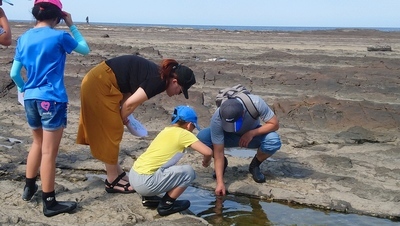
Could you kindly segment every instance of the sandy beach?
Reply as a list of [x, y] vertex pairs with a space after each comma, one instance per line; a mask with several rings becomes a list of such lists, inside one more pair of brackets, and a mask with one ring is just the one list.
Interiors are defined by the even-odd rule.
[[[176, 105], [187, 104], [195, 108], [199, 116], [199, 123], [202, 128], [207, 127], [211, 116], [215, 110], [215, 96], [220, 89], [241, 83], [255, 94], [262, 96], [278, 116], [283, 147], [272, 158], [261, 165], [262, 172], [266, 175], [267, 183], [255, 184], [247, 170], [252, 157], [242, 157], [235, 155], [227, 155], [229, 163], [225, 176], [226, 187], [229, 193], [261, 198], [272, 201], [295, 203], [323, 209], [400, 220], [400, 96], [400, 61], [400, 32], [383, 32], [372, 30], [357, 30], [351, 29], [297, 32], [243, 31], [178, 29], [162, 27], [111, 27], [95, 25], [78, 24], [79, 29], [89, 44], [91, 51], [88, 57], [73, 53], [67, 57], [65, 76], [65, 81], [69, 96], [68, 126], [64, 132], [57, 161], [56, 191], [58, 200], [75, 200], [79, 203], [76, 211], [50, 218], [43, 217], [40, 191], [30, 202], [22, 201], [21, 196], [25, 178], [26, 158], [31, 141], [31, 133], [25, 119], [23, 107], [18, 103], [16, 90], [9, 76], [17, 38], [33, 25], [25, 23], [12, 23], [13, 45], [6, 47], [0, 46], [0, 187], [0, 224], [5, 225], [127, 225], [131, 224], [144, 225], [207, 225], [204, 220], [185, 214], [174, 214], [167, 217], [160, 217], [155, 210], [143, 208], [139, 194], [107, 194], [104, 189], [104, 166], [91, 156], [89, 147], [75, 144], [80, 109], [79, 88], [85, 73], [103, 60], [126, 54], [137, 54], [158, 63], [163, 58], [173, 58], [193, 69], [196, 75], [197, 82], [189, 91], [190, 99], [186, 100], [182, 95], [169, 98], [165, 93], [154, 97], [135, 110], [134, 115], [149, 130], [149, 136], [144, 138], [134, 137], [125, 130], [120, 153], [121, 165], [128, 171], [137, 157], [145, 150], [149, 143], [161, 129], [168, 124], [172, 110]], [[200, 155], [189, 150], [180, 163], [189, 163], [196, 169], [197, 177], [193, 186], [210, 190], [215, 189], [215, 182], [212, 177], [213, 165], [203, 169]], [[393, 51], [367, 51], [368, 46], [390, 45]], [[68, 29], [62, 25], [57, 29]], [[243, 149], [242, 153], [253, 153]]]

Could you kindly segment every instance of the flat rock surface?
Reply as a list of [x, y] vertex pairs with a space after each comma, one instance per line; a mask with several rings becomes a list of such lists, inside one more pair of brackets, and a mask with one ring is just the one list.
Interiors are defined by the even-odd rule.
[[[169, 97], [165, 94], [158, 95], [136, 109], [133, 115], [149, 129], [149, 137], [137, 138], [125, 132], [120, 153], [121, 164], [128, 171], [137, 157], [142, 153], [161, 128], [169, 124], [170, 115], [175, 105], [188, 104], [194, 107], [198, 113], [200, 127], [208, 126], [211, 115], [216, 109], [214, 99], [219, 89], [240, 83], [264, 98], [278, 116], [281, 126], [279, 130], [283, 143], [281, 150], [260, 166], [267, 179], [267, 183], [257, 184], [251, 178], [247, 168], [255, 151], [242, 149], [245, 157], [227, 155], [229, 162], [225, 178], [226, 185], [229, 193], [246, 195], [281, 202], [289, 202], [347, 213], [357, 213], [394, 219], [400, 219], [400, 149], [399, 145], [400, 101], [400, 66], [398, 62], [400, 55], [400, 33], [348, 29], [324, 31], [288, 32], [207, 30], [137, 27], [112, 27], [88, 25], [77, 25], [91, 48], [91, 53], [86, 57], [72, 52], [66, 60], [65, 82], [70, 98], [67, 127], [64, 133], [57, 161], [56, 191], [58, 200], [75, 200], [79, 202], [78, 209], [72, 214], [65, 214], [51, 218], [44, 217], [41, 212], [42, 205], [40, 191], [30, 203], [21, 200], [27, 152], [32, 141], [30, 130], [26, 123], [23, 107], [18, 104], [16, 90], [8, 76], [15, 49], [15, 43], [10, 47], [0, 47], [0, 169], [1, 181], [0, 224], [15, 224], [52, 225], [75, 224], [95, 225], [102, 224], [124, 225], [134, 223], [140, 225], [178, 225], [183, 222], [198, 225], [208, 224], [200, 219], [183, 214], [161, 217], [153, 210], [142, 207], [139, 194], [119, 195], [107, 194], [104, 190], [104, 166], [91, 156], [89, 147], [75, 144], [80, 105], [79, 94], [80, 83], [86, 72], [103, 60], [126, 54], [136, 54], [157, 62], [164, 58], [173, 58], [193, 69], [198, 83], [188, 91], [191, 99], [187, 100], [182, 96]], [[213, 166], [203, 169], [200, 155], [190, 150], [180, 162], [191, 164], [198, 174], [193, 186], [214, 190], [215, 182], [212, 178]], [[12, 23], [14, 40], [33, 25]], [[367, 46], [390, 45], [393, 51], [367, 51]]]

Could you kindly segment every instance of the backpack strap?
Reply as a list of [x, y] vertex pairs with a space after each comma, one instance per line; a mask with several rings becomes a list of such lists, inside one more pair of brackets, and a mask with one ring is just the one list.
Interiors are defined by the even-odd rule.
[[253, 119], [257, 119], [259, 117], [259, 113], [250, 97], [247, 94], [243, 93], [238, 93], [233, 97], [238, 98], [244, 103], [244, 104], [247, 110]]

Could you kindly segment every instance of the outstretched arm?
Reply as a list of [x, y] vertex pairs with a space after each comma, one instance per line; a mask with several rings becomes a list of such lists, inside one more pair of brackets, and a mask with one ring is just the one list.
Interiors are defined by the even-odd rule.
[[223, 174], [224, 168], [224, 144], [215, 144], [213, 145], [214, 155], [214, 167], [216, 175], [217, 184], [215, 190], [215, 194], [218, 196], [222, 196], [226, 195], [226, 191], [224, 181], [224, 172]]
[[12, 43], [11, 34], [11, 30], [9, 25], [8, 20], [2, 8], [0, 6], [0, 30], [2, 30], [2, 32], [0, 32], [0, 44], [7, 46], [11, 45]]
[[[212, 151], [211, 148], [210, 148], [200, 141], [195, 141], [190, 147], [197, 151], [203, 155], [204, 155], [204, 158], [211, 160], [212, 155]], [[207, 168], [210, 163], [210, 161], [209, 160], [207, 164], [203, 163], [203, 166]]]

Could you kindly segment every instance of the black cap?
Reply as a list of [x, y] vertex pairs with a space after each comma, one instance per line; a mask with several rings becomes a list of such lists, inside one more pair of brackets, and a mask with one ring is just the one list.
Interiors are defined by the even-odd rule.
[[187, 67], [179, 64], [175, 70], [176, 75], [177, 73], [177, 78], [178, 84], [182, 87], [182, 91], [186, 99], [190, 98], [189, 97], [188, 94], [188, 90], [192, 85], [196, 83], [195, 76], [193, 72], [190, 68]]

